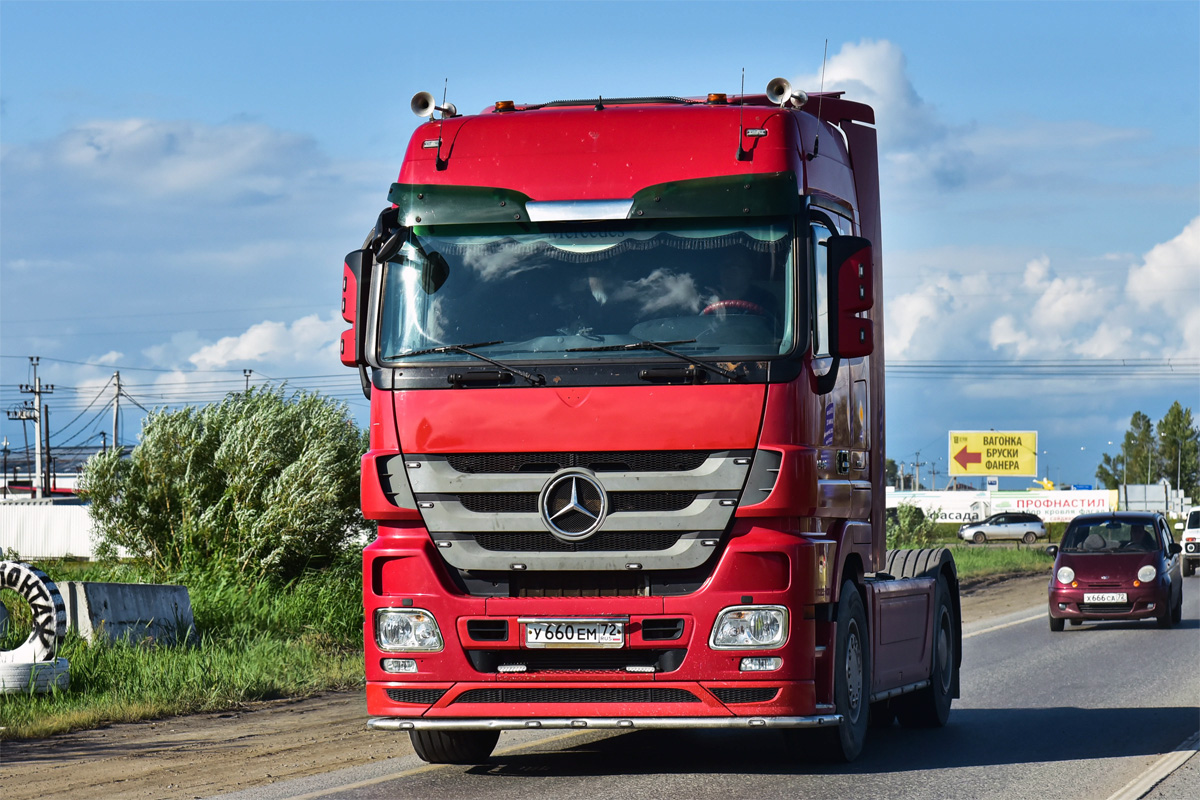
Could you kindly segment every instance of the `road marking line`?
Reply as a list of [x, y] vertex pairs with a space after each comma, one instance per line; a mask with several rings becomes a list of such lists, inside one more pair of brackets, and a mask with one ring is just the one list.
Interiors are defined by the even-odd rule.
[[1198, 752], [1198, 744], [1200, 744], [1200, 730], [1184, 741], [1171, 752], [1163, 756], [1141, 775], [1130, 782], [1120, 790], [1107, 799], [1109, 800], [1137, 800], [1147, 794], [1159, 783], [1180, 767]]
[[1044, 615], [1038, 614], [995, 626], [990, 627], [963, 635], [962, 639], [967, 639], [972, 637], [1007, 628], [1035, 620], [1044, 619]]
[[[292, 797], [291, 800], [311, 800], [375, 785], [435, 770], [463, 766], [451, 764], [425, 764], [421, 766], [390, 774]], [[572, 731], [501, 749], [495, 752], [493, 756], [504, 756], [524, 750], [597, 731], [593, 730]]]

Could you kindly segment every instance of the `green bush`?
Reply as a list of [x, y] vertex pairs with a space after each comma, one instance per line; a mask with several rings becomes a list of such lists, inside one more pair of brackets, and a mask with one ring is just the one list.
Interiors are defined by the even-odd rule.
[[896, 509], [896, 513], [886, 518], [886, 540], [888, 549], [921, 548], [928, 547], [937, 540], [937, 531], [938, 527], [936, 511], [927, 516], [921, 508], [915, 505], [901, 504]]
[[158, 572], [217, 571], [288, 582], [310, 568], [328, 565], [367, 528], [358, 510], [359, 461], [366, 448], [366, 436], [351, 421], [346, 404], [301, 391], [287, 396], [282, 388], [231, 394], [218, 404], [174, 411], [156, 410], [147, 417], [138, 444], [126, 458], [116, 449], [95, 456], [86, 463], [80, 486], [98, 530], [98, 554], [112, 558], [120, 547]]

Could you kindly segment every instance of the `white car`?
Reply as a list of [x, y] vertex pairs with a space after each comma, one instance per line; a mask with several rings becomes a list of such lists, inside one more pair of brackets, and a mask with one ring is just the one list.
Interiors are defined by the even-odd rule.
[[1039, 539], [1047, 537], [1047, 531], [1042, 520], [1035, 515], [1027, 513], [1006, 512], [993, 515], [981, 521], [961, 525], [957, 536], [965, 541], [982, 544], [992, 540], [1015, 539], [1031, 545]]
[[1175, 530], [1181, 532], [1180, 541], [1183, 549], [1182, 556], [1183, 562], [1182, 567], [1184, 576], [1191, 576], [1196, 570], [1197, 564], [1200, 563], [1200, 508], [1193, 508], [1187, 515], [1186, 522], [1174, 524]]

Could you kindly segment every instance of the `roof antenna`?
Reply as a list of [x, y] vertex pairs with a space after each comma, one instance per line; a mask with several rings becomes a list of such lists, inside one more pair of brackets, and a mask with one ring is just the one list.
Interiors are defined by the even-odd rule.
[[817, 115], [818, 125], [817, 132], [814, 138], [814, 145], [812, 153], [808, 157], [809, 162], [817, 156], [819, 149], [819, 137], [821, 122], [821, 109], [823, 98], [823, 91], [828, 44], [828, 40], [826, 37], [824, 48], [822, 67], [821, 86], [818, 103], [818, 111]]

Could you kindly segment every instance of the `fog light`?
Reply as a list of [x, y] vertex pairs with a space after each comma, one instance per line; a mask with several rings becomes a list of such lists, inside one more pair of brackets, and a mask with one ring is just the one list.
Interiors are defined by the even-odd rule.
[[782, 665], [782, 659], [777, 657], [748, 657], [741, 659], [739, 670], [747, 672], [754, 671], [771, 671], [778, 670]]
[[1154, 610], [1156, 606], [1156, 604], [1152, 602], [1147, 604], [1147, 610]]
[[398, 651], [440, 651], [443, 647], [443, 641], [437, 624], [432, 614], [422, 609], [378, 609], [375, 616], [375, 635], [378, 646], [383, 650]]
[[713, 649], [773, 649], [782, 647], [786, 640], [788, 624], [787, 610], [781, 606], [742, 606], [725, 609], [718, 616], [713, 628], [709, 644]]
[[415, 660], [411, 659], [399, 659], [390, 658], [382, 660], [382, 664], [384, 671], [391, 673], [413, 673], [417, 672], [417, 664]]

